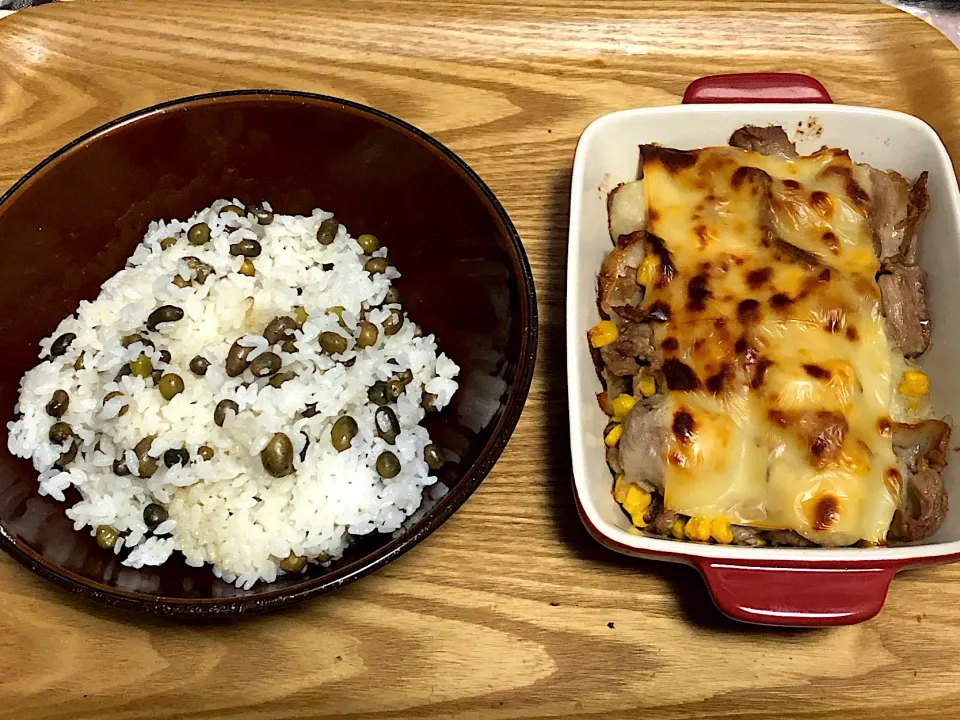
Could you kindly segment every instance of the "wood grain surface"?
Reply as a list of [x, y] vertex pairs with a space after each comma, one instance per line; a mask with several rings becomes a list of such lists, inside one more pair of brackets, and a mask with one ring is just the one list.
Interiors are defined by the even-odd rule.
[[0, 718], [12, 720], [278, 718], [623, 718], [750, 717], [809, 718], [948, 717], [960, 714], [960, 565], [909, 572], [895, 579], [882, 615], [859, 626], [819, 631], [764, 630], [728, 622], [714, 609], [696, 572], [682, 567], [629, 560], [603, 550], [588, 537], [576, 517], [570, 492], [562, 332], [569, 173], [576, 140], [589, 121], [612, 110], [677, 103], [687, 83], [703, 74], [757, 70], [799, 71], [817, 75], [839, 102], [904, 110], [929, 121], [960, 158], [960, 54], [934, 28], [880, 4], [823, 2], [627, 2], [623, 0], [268, 2], [241, 0], [105, 1], [42, 6], [0, 20], [0, 190], [66, 141], [112, 118], [159, 101], [210, 90], [257, 87], [293, 88], [337, 95], [379, 107], [434, 134], [472, 165], [500, 197], [524, 240], [536, 276], [542, 322], [539, 366], [526, 411], [502, 460], [470, 501], [432, 538], [384, 570], [334, 596], [276, 614], [217, 626], [188, 626], [123, 614], [76, 599], [0, 557]]

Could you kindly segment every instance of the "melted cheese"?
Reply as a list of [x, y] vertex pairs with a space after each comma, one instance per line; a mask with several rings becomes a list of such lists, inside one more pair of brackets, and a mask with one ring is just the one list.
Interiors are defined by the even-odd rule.
[[828, 150], [792, 161], [732, 148], [715, 148], [684, 152], [643, 145], [643, 186], [647, 201], [649, 246], [658, 252], [667, 271], [655, 287], [648, 287], [643, 306], [657, 322], [654, 337], [663, 349], [670, 428], [664, 452], [664, 506], [690, 516], [718, 517], [754, 527], [791, 529], [822, 545], [883, 542], [897, 503], [900, 481], [890, 435], [891, 360], [874, 276], [879, 266], [870, 232], [868, 178], [842, 151]]

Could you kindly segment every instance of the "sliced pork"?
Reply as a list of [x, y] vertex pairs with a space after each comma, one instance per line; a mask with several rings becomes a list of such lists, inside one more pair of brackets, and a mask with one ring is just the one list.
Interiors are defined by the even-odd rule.
[[771, 156], [780, 156], [791, 159], [798, 157], [795, 145], [790, 140], [783, 128], [779, 126], [761, 127], [747, 125], [734, 132], [728, 141], [731, 146]]
[[882, 310], [886, 320], [887, 331], [891, 340], [901, 351], [905, 357], [914, 358], [925, 352], [929, 345], [931, 332], [929, 312], [926, 297], [926, 273], [916, 265], [896, 265], [889, 266], [890, 272], [880, 275], [878, 283], [880, 289]]

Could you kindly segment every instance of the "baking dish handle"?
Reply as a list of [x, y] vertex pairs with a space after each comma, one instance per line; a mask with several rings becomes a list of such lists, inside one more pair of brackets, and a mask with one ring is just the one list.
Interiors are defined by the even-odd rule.
[[807, 75], [792, 73], [760, 72], [756, 73], [727, 74], [707, 76], [697, 79], [686, 88], [682, 103], [687, 104], [728, 103], [833, 103], [830, 95], [819, 81]]
[[813, 563], [762, 561], [721, 561], [705, 558], [695, 558], [694, 563], [704, 578], [714, 602], [723, 613], [736, 620], [763, 625], [808, 626], [848, 625], [868, 620], [876, 615], [884, 604], [890, 582], [899, 566], [895, 564], [859, 564], [855, 566], [831, 566], [821, 562]]

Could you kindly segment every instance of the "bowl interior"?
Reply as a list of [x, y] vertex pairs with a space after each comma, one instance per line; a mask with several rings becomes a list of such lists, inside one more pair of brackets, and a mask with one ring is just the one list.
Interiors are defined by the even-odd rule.
[[[643, 551], [734, 557], [808, 557], [842, 559], [870, 554], [904, 558], [960, 551], [960, 512], [950, 512], [942, 529], [921, 544], [896, 548], [795, 550], [783, 548], [752, 549], [730, 546], [708, 546], [642, 537], [629, 533], [630, 523], [610, 496], [612, 480], [604, 458], [602, 432], [608, 419], [598, 407], [595, 394], [601, 391], [585, 339], [587, 330], [597, 322], [596, 279], [601, 263], [612, 247], [607, 230], [606, 194], [619, 183], [636, 179], [641, 142], [685, 149], [726, 144], [733, 131], [744, 125], [782, 125], [804, 155], [825, 146], [848, 149], [854, 162], [866, 162], [881, 170], [894, 169], [912, 180], [925, 170], [929, 171], [930, 211], [920, 233], [920, 264], [929, 274], [929, 301], [933, 322], [932, 345], [919, 363], [930, 376], [936, 413], [960, 419], [960, 376], [955, 369], [960, 347], [960, 318], [954, 310], [960, 303], [960, 200], [950, 158], [933, 129], [918, 119], [898, 112], [832, 105], [755, 104], [682, 106], [625, 111], [604, 116], [585, 130], [578, 147], [573, 176], [568, 274], [567, 359], [572, 452], [576, 491], [589, 520], [610, 539], [623, 546]], [[949, 493], [960, 494], [960, 462], [953, 460], [943, 474]]]
[[[496, 460], [516, 422], [529, 386], [536, 343], [536, 307], [529, 268], [513, 227], [492, 194], [459, 159], [420, 132], [378, 112], [327, 98], [297, 93], [224, 93], [168, 104], [113, 123], [63, 149], [11, 190], [0, 205], [0, 331], [6, 339], [0, 359], [0, 544], [42, 574], [78, 591], [91, 587], [108, 600], [127, 604], [148, 603], [155, 612], [235, 611], [263, 607], [334, 587], [387, 561], [434, 529], [473, 491]], [[460, 389], [451, 406], [427, 421], [432, 437], [458, 459], [441, 472], [451, 491], [425, 518], [398, 539], [377, 535], [363, 539], [334, 567], [244, 591], [215, 579], [209, 568], [189, 569], [178, 555], [160, 568], [128, 569], [84, 533], [75, 533], [61, 503], [37, 495], [36, 474], [31, 465], [7, 452], [7, 422], [13, 418], [20, 376], [37, 362], [38, 342], [123, 265], [153, 219], [185, 217], [221, 197], [270, 202], [278, 213], [307, 213], [317, 206], [334, 212], [353, 234], [374, 233], [388, 246], [391, 258], [403, 275], [397, 284], [407, 311], [461, 368]]]

